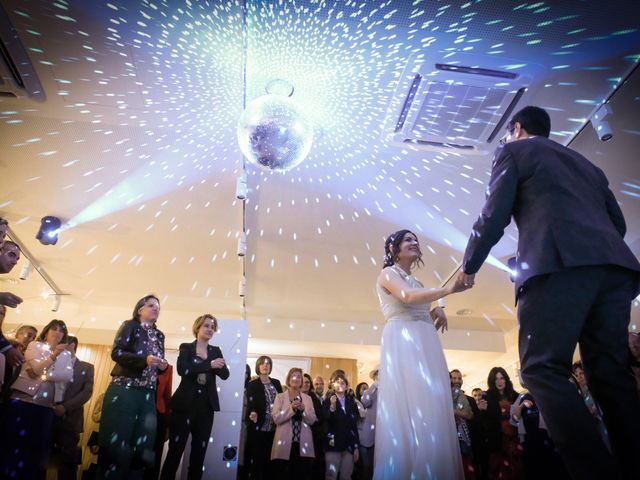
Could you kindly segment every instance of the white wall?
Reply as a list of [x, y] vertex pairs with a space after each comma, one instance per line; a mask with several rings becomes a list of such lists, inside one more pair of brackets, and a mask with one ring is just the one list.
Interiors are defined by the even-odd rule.
[[[225, 447], [238, 447], [240, 431], [244, 386], [245, 361], [247, 353], [248, 327], [246, 321], [236, 320], [219, 320], [219, 330], [209, 343], [220, 347], [230, 372], [230, 377], [226, 380], [217, 379], [217, 385], [221, 411], [215, 413], [213, 427], [205, 459], [203, 478], [213, 478], [221, 480], [236, 480], [238, 457], [230, 461], [223, 461], [223, 454]], [[180, 469], [180, 478], [187, 478], [187, 471], [190, 446], [190, 441], [182, 458], [188, 460], [183, 463]], [[176, 365], [178, 351], [170, 351], [165, 355], [171, 364]], [[175, 372], [173, 379], [173, 392], [177, 388], [180, 382], [180, 376]]]
[[[271, 357], [273, 361], [272, 371], [270, 377], [280, 380], [283, 386], [285, 385], [286, 376], [291, 368], [301, 368], [304, 373], [309, 373], [311, 365], [311, 358], [307, 357], [282, 357], [265, 353], [264, 355]], [[252, 376], [256, 375], [255, 368], [256, 362], [260, 355], [247, 355], [247, 363], [250, 367], [252, 372]]]

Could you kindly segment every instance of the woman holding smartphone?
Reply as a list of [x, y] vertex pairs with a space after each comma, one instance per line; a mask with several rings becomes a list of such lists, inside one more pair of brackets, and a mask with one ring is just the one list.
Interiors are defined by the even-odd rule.
[[216, 383], [216, 375], [225, 381], [230, 375], [220, 348], [209, 344], [213, 335], [218, 329], [218, 321], [212, 314], [205, 314], [198, 317], [193, 324], [192, 331], [196, 338], [194, 342], [180, 344], [177, 363], [177, 370], [182, 380], [170, 402], [171, 410], [169, 437], [169, 450], [161, 474], [161, 480], [174, 480], [189, 434], [192, 438], [187, 480], [200, 480], [202, 476], [204, 460], [213, 424], [214, 413], [220, 409]]
[[72, 357], [67, 348], [67, 328], [63, 320], [53, 320], [45, 326], [37, 340], [30, 343], [25, 352], [25, 362], [22, 366], [19, 376], [12, 386], [11, 399], [0, 426], [3, 433], [0, 437], [0, 478], [33, 479], [44, 479], [50, 452], [54, 403], [62, 401], [66, 384], [71, 380], [73, 373]]
[[315, 456], [312, 431], [310, 427], [316, 422], [316, 416], [311, 397], [301, 391], [303, 380], [303, 373], [301, 368], [291, 368], [286, 378], [287, 391], [276, 396], [272, 410], [272, 415], [276, 428], [271, 454], [271, 458], [279, 471], [277, 477], [284, 479], [306, 480], [310, 477], [312, 463]]

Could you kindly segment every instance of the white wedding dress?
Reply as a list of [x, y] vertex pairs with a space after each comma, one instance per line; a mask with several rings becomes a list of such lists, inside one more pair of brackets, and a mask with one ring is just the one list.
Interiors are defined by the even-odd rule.
[[[386, 324], [382, 335], [375, 445], [375, 480], [404, 480], [415, 479], [456, 480], [464, 478], [457, 434], [454, 419], [449, 375], [441, 344], [430, 316], [430, 303], [409, 305], [397, 300], [377, 283], [376, 287]], [[423, 287], [415, 278], [395, 267], [387, 267], [390, 275], [399, 274], [411, 288]]]

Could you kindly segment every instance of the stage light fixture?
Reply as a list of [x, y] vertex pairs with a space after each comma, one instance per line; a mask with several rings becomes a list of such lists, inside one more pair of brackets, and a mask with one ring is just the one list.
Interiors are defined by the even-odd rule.
[[51, 311], [53, 312], [57, 312], [59, 310], [61, 302], [61, 296], [59, 295], [54, 295]]
[[593, 115], [591, 121], [592, 126], [595, 130], [598, 137], [601, 141], [610, 141], [613, 137], [613, 132], [611, 127], [608, 122], [605, 118], [613, 113], [610, 104], [603, 104]]
[[239, 295], [240, 297], [244, 297], [246, 293], [246, 278], [247, 277], [243, 276], [240, 281], [239, 284]]
[[27, 261], [23, 266], [21, 270], [20, 277], [19, 275], [20, 280], [27, 280], [31, 271], [31, 264]]
[[237, 253], [238, 256], [241, 257], [245, 256], [247, 251], [246, 234], [247, 233], [242, 233], [242, 235], [238, 238]]
[[237, 178], [236, 189], [236, 198], [242, 200], [246, 198], [248, 191], [247, 182], [247, 178], [246, 173], [244, 173]]
[[62, 223], [60, 219], [56, 217], [52, 216], [46, 216], [41, 219], [41, 225], [39, 230], [35, 238], [40, 241], [41, 244], [46, 245], [55, 245], [58, 240], [58, 235], [60, 231]]
[[236, 446], [228, 445], [223, 447], [223, 461], [228, 462], [229, 462], [237, 460], [238, 451], [238, 447]]

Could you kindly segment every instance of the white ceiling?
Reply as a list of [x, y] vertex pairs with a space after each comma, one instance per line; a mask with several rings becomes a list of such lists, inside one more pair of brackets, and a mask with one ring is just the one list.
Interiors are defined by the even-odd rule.
[[[612, 97], [614, 140], [599, 143], [591, 127], [580, 130], [592, 112], [633, 69], [640, 55], [640, 14], [634, 1], [616, 1], [603, 7], [593, 2], [441, 2], [261, 1], [233, 2], [54, 2], [1, 0], [35, 68], [47, 100], [0, 98], [0, 215], [9, 219], [13, 233], [66, 295], [57, 315], [87, 338], [106, 343], [139, 297], [154, 291], [162, 300], [161, 328], [178, 342], [198, 314], [207, 311], [225, 318], [249, 320], [253, 351], [352, 357], [375, 363], [382, 322], [373, 287], [381, 265], [383, 237], [400, 228], [414, 229], [421, 240], [426, 265], [416, 276], [435, 287], [457, 267], [472, 224], [482, 204], [491, 155], [460, 155], [399, 146], [386, 140], [387, 118], [398, 80], [412, 56], [467, 55], [481, 63], [495, 57], [503, 68], [534, 77], [526, 101], [550, 110], [554, 140], [577, 148], [604, 170], [628, 220], [627, 242], [640, 254], [640, 170], [634, 153], [640, 148], [640, 80], [638, 72]], [[477, 288], [449, 300], [450, 331], [442, 338], [450, 363], [473, 372], [479, 380], [493, 361], [513, 362], [515, 319], [511, 284], [504, 272], [487, 264], [477, 278]], [[262, 94], [271, 79], [285, 79], [296, 88], [292, 98], [303, 107], [315, 130], [312, 152], [298, 168], [284, 174], [263, 172], [244, 161], [236, 142], [236, 123], [246, 103]], [[44, 324], [53, 315], [39, 294], [46, 285], [36, 275], [16, 284], [5, 277], [0, 285], [26, 298], [19, 312], [10, 312], [7, 322]], [[43, 215], [54, 215], [79, 225], [62, 233], [56, 246], [41, 246], [34, 238]], [[512, 226], [493, 253], [503, 263], [515, 250], [517, 233]], [[249, 192], [245, 205], [235, 198], [236, 179], [247, 168]], [[245, 228], [248, 234], [248, 254], [242, 260], [236, 256], [237, 238]], [[247, 282], [244, 312], [237, 288], [244, 270]], [[637, 305], [633, 310], [633, 325], [640, 325]]]

